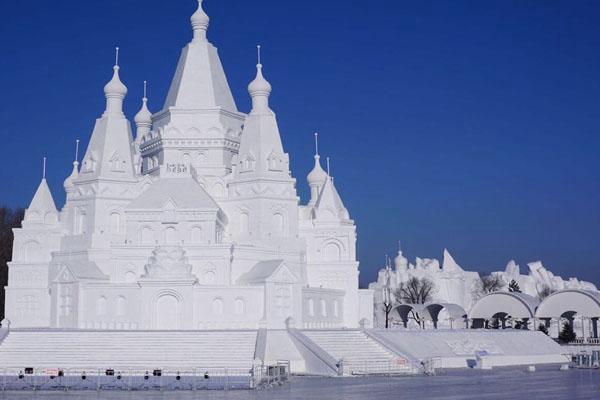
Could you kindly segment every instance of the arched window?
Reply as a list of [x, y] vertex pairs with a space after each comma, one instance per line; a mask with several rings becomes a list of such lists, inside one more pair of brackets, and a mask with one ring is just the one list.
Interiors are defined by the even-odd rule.
[[144, 244], [152, 244], [154, 240], [153, 229], [147, 226], [144, 226], [141, 231], [141, 242]]
[[125, 282], [130, 283], [134, 283], [136, 280], [136, 276], [135, 272], [131, 271], [129, 271], [125, 273]]
[[324, 246], [323, 251], [323, 255], [326, 261], [340, 261], [341, 259], [341, 249], [339, 244], [335, 242], [329, 242]]
[[311, 298], [309, 298], [308, 301], [308, 312], [309, 316], [314, 316], [314, 300]]
[[202, 243], [203, 239], [202, 229], [198, 226], [196, 226], [192, 228], [191, 233], [191, 242], [196, 244], [201, 243]]
[[249, 213], [245, 211], [242, 211], [240, 215], [240, 233], [243, 234], [249, 234], [249, 222], [250, 216], [249, 218]]
[[85, 211], [81, 210], [78, 210], [76, 222], [76, 229], [75, 227], [76, 234], [85, 234], [86, 232], [87, 217]]
[[211, 309], [213, 315], [223, 315], [224, 309], [224, 304], [222, 299], [218, 298], [217, 298], [213, 300]]
[[204, 272], [202, 278], [202, 282], [207, 285], [210, 285], [215, 284], [216, 280], [216, 275], [215, 271], [211, 270], [209, 270]]
[[107, 298], [103, 296], [102, 296], [97, 299], [96, 306], [96, 312], [98, 316], [102, 316], [106, 315], [107, 311]]
[[168, 227], [165, 232], [165, 240], [167, 244], [176, 244], [178, 241], [178, 237], [176, 228], [172, 227]]
[[239, 298], [235, 300], [234, 305], [234, 311], [236, 315], [241, 315], [245, 314], [245, 303], [243, 299]]
[[117, 301], [117, 314], [118, 316], [122, 316], [126, 315], [127, 310], [126, 309], [126, 298], [123, 296], [118, 296]]
[[325, 317], [327, 316], [327, 308], [326, 301], [323, 299], [321, 299], [320, 302], [320, 308], [321, 314], [324, 318]]
[[283, 214], [281, 213], [275, 213], [273, 216], [273, 224], [274, 234], [279, 237], [284, 236], [284, 230], [285, 228], [284, 223], [285, 223]]
[[37, 241], [32, 240], [23, 244], [21, 248], [21, 259], [24, 261], [35, 261], [40, 260], [42, 247]]
[[115, 234], [119, 234], [121, 231], [121, 216], [118, 212], [114, 212], [110, 214], [110, 228], [112, 233]]

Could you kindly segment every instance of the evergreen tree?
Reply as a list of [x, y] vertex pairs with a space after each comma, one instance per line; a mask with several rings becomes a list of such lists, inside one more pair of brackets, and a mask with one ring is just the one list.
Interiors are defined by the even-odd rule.
[[542, 332], [547, 335], [549, 334], [547, 327], [543, 324], [539, 324], [538, 331]]
[[509, 284], [509, 292], [517, 293], [521, 293], [520, 287], [519, 286], [517, 282], [513, 279]]
[[564, 343], [568, 343], [573, 341], [575, 340], [577, 336], [573, 328], [573, 325], [571, 321], [568, 321], [568, 322], [564, 324], [559, 336], [559, 340]]

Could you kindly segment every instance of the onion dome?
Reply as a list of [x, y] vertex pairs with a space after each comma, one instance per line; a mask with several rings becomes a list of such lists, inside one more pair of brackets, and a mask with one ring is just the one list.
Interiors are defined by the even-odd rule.
[[256, 65], [257, 71], [255, 79], [248, 85], [248, 91], [252, 99], [252, 111], [260, 111], [269, 110], [269, 105], [268, 103], [269, 97], [272, 91], [272, 86], [264, 77], [262, 71], [263, 66], [262, 66], [260, 58], [260, 46], [257, 46], [258, 50], [258, 64]]
[[116, 65], [113, 67], [114, 71], [113, 76], [110, 82], [107, 83], [104, 88], [104, 92], [107, 99], [112, 98], [124, 99], [127, 93], [127, 88], [120, 79], [119, 72], [119, 67], [120, 66]]
[[191, 18], [191, 22], [194, 34], [194, 40], [206, 40], [206, 35], [210, 20], [209, 16], [206, 13], [203, 9], [202, 4], [203, 0], [198, 0], [198, 7], [197, 11], [193, 14]]
[[112, 80], [106, 84], [104, 88], [104, 91], [107, 103], [105, 114], [123, 114], [123, 101], [128, 91], [126, 86], [121, 82], [119, 74], [119, 67], [118, 63], [119, 57], [119, 49], [117, 46], [116, 51], [116, 58]]
[[327, 174], [321, 166], [320, 161], [320, 157], [317, 153], [314, 157], [315, 161], [315, 165], [311, 172], [307, 175], [307, 180], [310, 186], [316, 185], [317, 186], [322, 186], [325, 182], [327, 178]]
[[134, 121], [138, 127], [141, 125], [152, 124], [152, 114], [149, 110], [147, 106], [148, 99], [145, 96], [142, 100], [142, 106], [139, 112], [135, 115], [134, 120]]
[[71, 192], [74, 186], [74, 182], [76, 178], [77, 178], [79, 174], [78, 169], [79, 164], [78, 161], [74, 161], [73, 164], [73, 170], [70, 176], [66, 178], [63, 185], [65, 189], [66, 192]]
[[272, 87], [270, 83], [265, 79], [262, 73], [262, 64], [257, 64], [257, 74], [255, 79], [249, 84], [248, 89], [249, 92], [252, 97], [259, 96], [263, 96], [268, 97], [272, 91]]

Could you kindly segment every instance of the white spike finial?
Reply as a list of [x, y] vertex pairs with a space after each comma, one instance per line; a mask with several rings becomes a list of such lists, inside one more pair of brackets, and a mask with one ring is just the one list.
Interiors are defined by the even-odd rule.
[[257, 58], [258, 62], [257, 65], [262, 65], [261, 60], [261, 45], [257, 45]]
[[143, 94], [144, 92], [143, 99], [147, 100], [147, 82], [148, 81], [144, 80], [144, 89]]
[[76, 147], [75, 162], [78, 162], [79, 146], [80, 141], [78, 138], [76, 141]]
[[326, 162], [327, 160], [327, 173], [328, 177], [332, 176], [330, 174], [330, 157], [327, 157]]
[[315, 156], [319, 156], [318, 138], [318, 132], [315, 132]]
[[115, 66], [119, 67], [119, 50], [120, 50], [118, 46], [115, 49]]
[[47, 178], [46, 177], [46, 166], [47, 158], [45, 157], [43, 157], [43, 179]]

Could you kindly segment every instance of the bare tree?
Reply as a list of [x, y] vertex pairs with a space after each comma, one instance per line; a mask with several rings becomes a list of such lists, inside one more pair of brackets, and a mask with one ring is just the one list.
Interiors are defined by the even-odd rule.
[[385, 281], [383, 289], [383, 298], [382, 307], [385, 317], [385, 328], [388, 329], [389, 325], [390, 315], [394, 307], [395, 303], [395, 299], [392, 294], [391, 283], [391, 262], [388, 256], [386, 255]]
[[495, 292], [502, 290], [506, 285], [501, 276], [497, 275], [488, 275], [481, 278], [480, 286], [476, 289], [481, 297], [482, 296]]
[[[429, 279], [425, 278], [412, 277], [407, 282], [402, 282], [394, 294], [397, 302], [401, 304], [424, 304], [431, 301], [435, 292], [435, 283]], [[421, 326], [424, 320], [422, 316], [414, 310], [410, 313], [412, 318]]]
[[542, 287], [540, 288], [536, 288], [536, 289], [538, 293], [538, 299], [541, 301], [555, 292], [556, 291], [549, 286], [547, 285], [542, 285]]
[[7, 207], [0, 207], [0, 321], [4, 318], [5, 314], [4, 310], [5, 304], [5, 297], [4, 288], [7, 284], [8, 280], [8, 268], [7, 264], [12, 258], [13, 236], [12, 229], [20, 227], [24, 216], [24, 209], [11, 209]]

